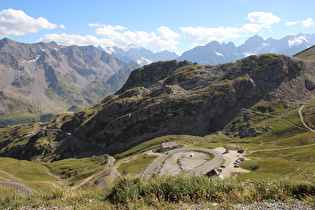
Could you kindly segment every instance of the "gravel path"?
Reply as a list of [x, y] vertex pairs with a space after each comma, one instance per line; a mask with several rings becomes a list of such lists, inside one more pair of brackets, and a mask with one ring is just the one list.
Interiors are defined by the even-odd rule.
[[302, 201], [296, 201], [292, 203], [284, 203], [276, 201], [270, 201], [266, 202], [257, 203], [249, 204], [240, 204], [234, 205], [233, 209], [240, 210], [263, 210], [267, 209], [282, 210], [289, 210], [293, 209], [304, 210], [314, 210], [315, 208], [309, 205], [304, 204]]
[[304, 126], [308, 129], [313, 132], [315, 132], [315, 130], [309, 127], [306, 123], [303, 116], [302, 111], [305, 106], [306, 105], [302, 105], [298, 112], [300, 117], [300, 119]]

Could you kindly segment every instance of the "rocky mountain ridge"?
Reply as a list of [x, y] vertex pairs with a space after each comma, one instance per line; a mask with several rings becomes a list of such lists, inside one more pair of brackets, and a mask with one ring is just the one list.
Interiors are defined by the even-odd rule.
[[231, 63], [213, 66], [196, 64], [186, 61], [181, 62], [173, 61], [155, 63], [133, 71], [123, 88], [115, 94], [108, 97], [95, 107], [85, 112], [80, 112], [68, 117], [57, 117], [49, 126], [56, 126], [62, 129], [76, 134], [115, 153], [126, 149], [152, 138], [170, 134], [188, 134], [200, 136], [204, 136], [221, 129], [226, 125], [244, 108], [248, 108], [262, 100], [285, 100], [289, 101], [309, 99], [314, 98], [314, 89], [307, 86], [308, 81], [315, 81], [315, 64], [288, 56], [271, 54], [264, 54], [258, 56], [254, 55]]
[[48, 43], [24, 44], [4, 38], [0, 42], [0, 115], [11, 116], [25, 114], [41, 114], [59, 111], [68, 108], [72, 105], [81, 106], [89, 106], [93, 105], [109, 94], [113, 93], [121, 87], [121, 83], [125, 81], [127, 76], [125, 76], [119, 85], [107, 83], [107, 87], [101, 89], [102, 94], [97, 93], [97, 97], [92, 99], [80, 91], [87, 91], [93, 95], [94, 89], [87, 86], [95, 81], [101, 80], [105, 81], [121, 69], [130, 71], [140, 66], [133, 64], [129, 65], [113, 57], [106, 52], [102, 52], [91, 46], [82, 47], [76, 46], [67, 47], [59, 45], [54, 42]]

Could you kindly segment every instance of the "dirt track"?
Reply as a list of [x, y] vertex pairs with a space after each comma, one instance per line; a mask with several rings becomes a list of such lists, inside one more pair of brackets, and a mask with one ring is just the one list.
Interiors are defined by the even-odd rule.
[[306, 105], [302, 105], [298, 112], [300, 117], [301, 121], [306, 128], [315, 133], [315, 130], [309, 127], [306, 123], [303, 116], [302, 111], [305, 106]]

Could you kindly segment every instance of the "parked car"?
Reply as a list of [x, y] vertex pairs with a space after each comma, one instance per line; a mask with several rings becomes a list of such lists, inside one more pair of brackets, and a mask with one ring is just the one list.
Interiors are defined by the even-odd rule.
[[223, 165], [219, 167], [224, 168], [226, 167]]
[[243, 154], [244, 152], [245, 151], [241, 149], [236, 152]]
[[245, 161], [245, 158], [243, 157], [239, 157], [238, 160], [243, 161]]
[[239, 166], [238, 165], [234, 165], [235, 168], [239, 168]]

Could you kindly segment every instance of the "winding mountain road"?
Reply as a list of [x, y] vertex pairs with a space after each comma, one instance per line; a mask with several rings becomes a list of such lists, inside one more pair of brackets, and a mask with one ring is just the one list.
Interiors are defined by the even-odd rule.
[[140, 177], [146, 180], [150, 178], [153, 174], [155, 168], [161, 164], [167, 158], [171, 155], [172, 155], [179, 152], [182, 152], [199, 151], [214, 154], [215, 156], [213, 159], [196, 168], [188, 173], [187, 175], [191, 176], [194, 175], [204, 174], [207, 172], [220, 165], [223, 159], [222, 155], [219, 151], [211, 149], [199, 148], [187, 147], [189, 148], [182, 148], [171, 150], [157, 158], [141, 173]]

